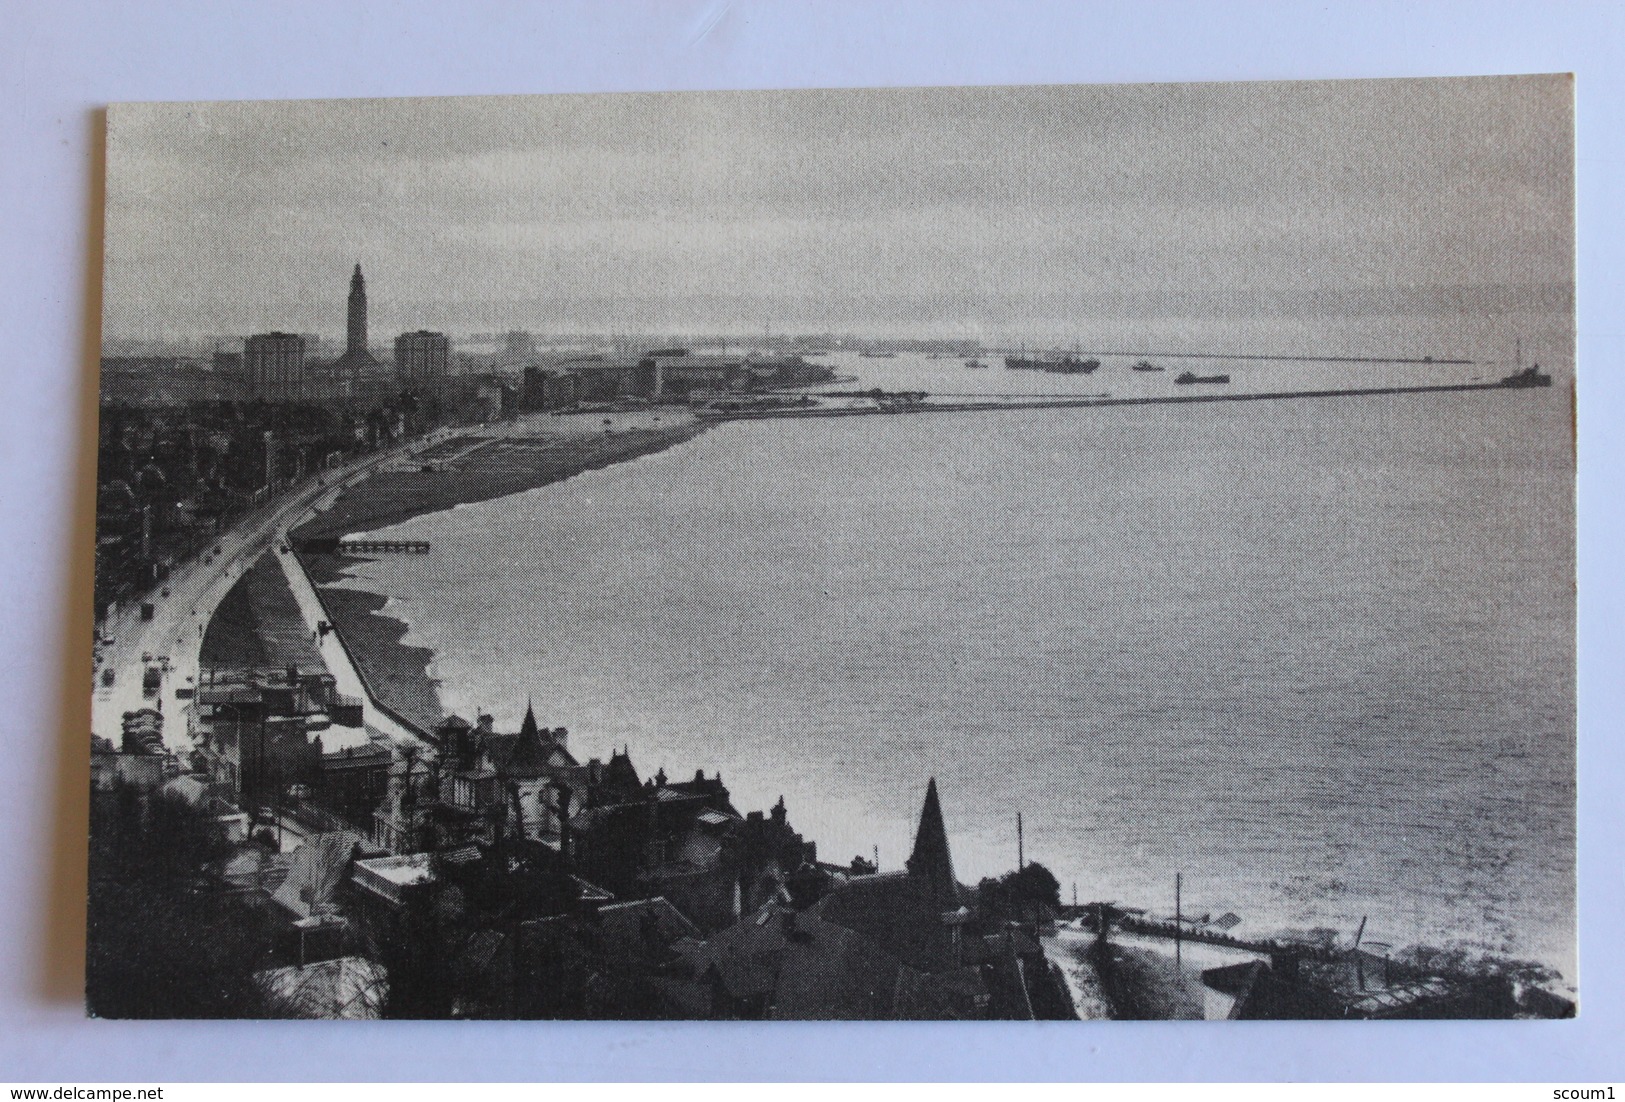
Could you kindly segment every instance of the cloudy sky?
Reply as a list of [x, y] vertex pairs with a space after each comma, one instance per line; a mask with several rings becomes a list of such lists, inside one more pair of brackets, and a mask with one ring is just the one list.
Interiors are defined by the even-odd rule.
[[250, 332], [272, 328], [340, 334], [349, 268], [360, 260], [368, 276], [375, 341], [409, 328], [622, 332], [793, 331], [1046, 337], [1177, 319], [1240, 332], [1256, 318], [1355, 330], [1382, 318], [1566, 312], [1572, 297], [1572, 85], [1566, 77], [1402, 81], [769, 92], [114, 106], [109, 112], [105, 332], [108, 337]]

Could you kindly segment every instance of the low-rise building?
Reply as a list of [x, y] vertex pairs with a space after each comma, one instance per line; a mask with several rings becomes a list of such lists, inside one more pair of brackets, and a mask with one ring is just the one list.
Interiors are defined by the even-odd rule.
[[351, 867], [351, 880], [356, 887], [392, 907], [402, 906], [412, 888], [430, 883], [433, 879], [430, 854], [426, 853], [386, 856], [356, 860]]

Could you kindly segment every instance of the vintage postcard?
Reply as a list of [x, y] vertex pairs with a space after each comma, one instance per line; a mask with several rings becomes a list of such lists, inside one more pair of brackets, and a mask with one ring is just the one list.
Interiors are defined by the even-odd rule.
[[101, 1017], [744, 1019], [1512, 1018], [1576, 1013], [1573, 83], [1557, 75], [1433, 80], [798, 91], [118, 105], [109, 110], [98, 475], [87, 1011]]

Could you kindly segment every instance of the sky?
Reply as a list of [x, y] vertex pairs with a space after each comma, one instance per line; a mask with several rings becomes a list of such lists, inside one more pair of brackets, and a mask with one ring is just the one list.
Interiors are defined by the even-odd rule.
[[170, 337], [280, 330], [342, 334], [349, 270], [359, 261], [367, 274], [374, 342], [408, 329], [617, 333], [814, 332], [1025, 340], [1276, 342], [1298, 352], [1323, 339], [1345, 354], [1382, 354], [1405, 342], [1480, 343], [1534, 317], [1567, 318], [1573, 299], [1572, 81], [1557, 77], [646, 94], [117, 105], [109, 110], [104, 337]]

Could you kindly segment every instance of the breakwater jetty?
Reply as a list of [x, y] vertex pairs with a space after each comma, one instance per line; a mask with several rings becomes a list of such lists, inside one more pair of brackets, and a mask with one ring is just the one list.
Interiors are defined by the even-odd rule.
[[1236, 361], [1303, 363], [1393, 364], [1434, 366], [1439, 365], [1470, 366], [1478, 362], [1470, 359], [1439, 359], [1431, 357], [1365, 357], [1274, 354], [1244, 354], [1221, 352], [1157, 352], [1107, 350], [1103, 351], [1076, 351], [1073, 355], [1104, 356], [1128, 358], [1165, 359], [1204, 359]]
[[960, 399], [945, 401], [930, 401], [928, 396], [910, 395], [890, 400], [878, 400], [874, 406], [832, 406], [725, 410], [712, 411], [708, 418], [723, 420], [894, 415], [951, 412], [1187, 404], [1200, 403], [1266, 401], [1314, 398], [1363, 397], [1391, 395], [1528, 389], [1543, 384], [1513, 381], [1523, 377], [1517, 376], [1495, 382], [1243, 392], [1226, 392], [1127, 397], [1100, 396], [1052, 397], [1029, 400]]

